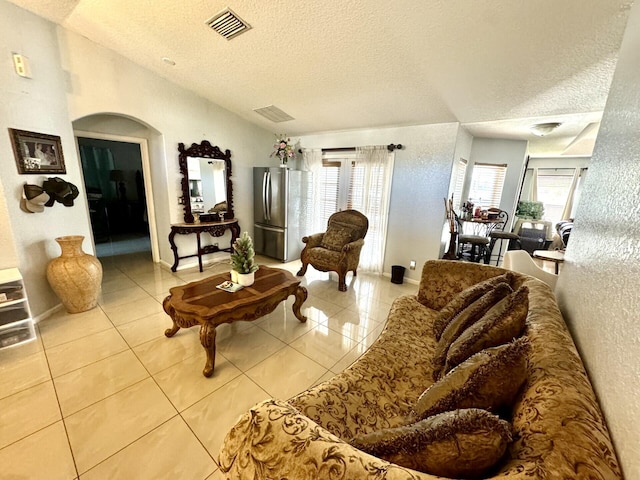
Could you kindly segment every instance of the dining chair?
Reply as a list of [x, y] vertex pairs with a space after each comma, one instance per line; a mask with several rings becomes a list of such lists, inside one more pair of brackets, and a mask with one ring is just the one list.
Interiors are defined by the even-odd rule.
[[[472, 262], [479, 262], [486, 258], [486, 252], [490, 239], [486, 235], [464, 234], [463, 231], [463, 223], [457, 214], [453, 212], [458, 229], [458, 242], [457, 257], [460, 259], [467, 259]], [[465, 250], [467, 244], [469, 248]]]
[[508, 224], [509, 214], [504, 210], [499, 210], [497, 216], [497, 220], [489, 235], [490, 241], [486, 254], [485, 261], [486, 264], [491, 263], [491, 259], [492, 253], [497, 242], [500, 241], [497, 254], [496, 262], [496, 266], [499, 266], [502, 255], [503, 241], [508, 240], [507, 250], [511, 250], [514, 245], [519, 249], [522, 249], [520, 236], [514, 232], [505, 231], [505, 229]]

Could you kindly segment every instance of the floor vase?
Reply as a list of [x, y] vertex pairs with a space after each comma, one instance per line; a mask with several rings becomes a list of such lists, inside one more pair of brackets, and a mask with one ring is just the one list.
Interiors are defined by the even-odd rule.
[[59, 237], [55, 239], [60, 246], [62, 251], [61, 255], [50, 262], [47, 268], [47, 278], [52, 288], [63, 304], [68, 313], [79, 313], [92, 309], [97, 305], [102, 279], [102, 265], [96, 257], [82, 251], [83, 235]]

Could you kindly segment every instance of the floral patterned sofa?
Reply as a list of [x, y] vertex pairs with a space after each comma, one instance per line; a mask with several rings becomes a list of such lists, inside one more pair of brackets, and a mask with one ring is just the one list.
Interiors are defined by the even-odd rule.
[[[418, 295], [398, 297], [393, 304], [384, 330], [377, 341], [358, 360], [342, 373], [286, 401], [273, 399], [262, 402], [243, 415], [228, 434], [219, 455], [220, 468], [228, 479], [289, 479], [294, 480], [333, 479], [422, 479], [441, 478], [390, 463], [357, 449], [347, 442], [356, 435], [402, 425], [423, 391], [433, 383], [431, 361], [437, 344], [432, 332], [432, 324], [438, 313], [454, 295], [466, 288], [507, 271], [496, 267], [464, 262], [436, 260], [427, 262], [423, 269]], [[502, 460], [493, 471], [491, 478], [510, 479], [621, 479], [622, 475], [607, 428], [583, 365], [549, 287], [533, 277], [514, 273], [513, 289], [526, 285], [529, 290], [529, 307], [524, 334], [528, 338], [527, 379], [519, 392], [511, 412], [513, 438]]]

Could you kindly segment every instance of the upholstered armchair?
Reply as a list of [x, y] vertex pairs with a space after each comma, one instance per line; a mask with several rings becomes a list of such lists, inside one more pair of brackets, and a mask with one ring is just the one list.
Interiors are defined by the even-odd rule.
[[297, 275], [301, 276], [305, 274], [309, 263], [316, 269], [324, 272], [333, 271], [338, 274], [339, 282], [338, 291], [346, 291], [346, 274], [351, 270], [356, 277], [361, 250], [364, 244], [364, 238], [368, 229], [368, 218], [356, 210], [346, 210], [332, 214], [329, 219], [326, 232], [303, 237], [302, 242], [306, 244], [301, 253], [302, 266]]

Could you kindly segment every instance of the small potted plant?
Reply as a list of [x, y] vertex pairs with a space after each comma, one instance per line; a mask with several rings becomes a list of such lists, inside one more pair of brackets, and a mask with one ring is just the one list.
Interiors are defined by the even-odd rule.
[[232, 276], [232, 281], [236, 281], [233, 277], [234, 271], [237, 276], [237, 283], [244, 286], [251, 286], [254, 282], [254, 273], [258, 270], [258, 266], [254, 260], [255, 253], [252, 240], [246, 231], [232, 244], [234, 252], [231, 254]]

